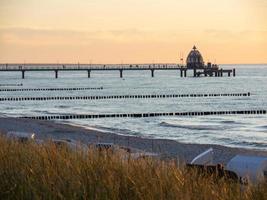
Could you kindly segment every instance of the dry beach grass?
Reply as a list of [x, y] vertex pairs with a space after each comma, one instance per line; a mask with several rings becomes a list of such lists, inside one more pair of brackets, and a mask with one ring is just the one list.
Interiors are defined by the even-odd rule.
[[76, 152], [64, 146], [60, 148], [48, 141], [41, 145], [33, 142], [23, 143], [0, 136], [0, 199], [267, 199], [267, 189], [266, 185], [249, 186], [241, 186], [237, 183], [230, 182], [223, 179], [218, 179], [208, 176], [199, 176], [193, 171], [189, 172], [185, 170], [174, 161], [163, 161], [149, 158], [136, 160], [129, 157], [125, 158], [125, 153], [120, 152], [102, 151], [90, 149], [88, 151], [80, 150], [78, 146]]

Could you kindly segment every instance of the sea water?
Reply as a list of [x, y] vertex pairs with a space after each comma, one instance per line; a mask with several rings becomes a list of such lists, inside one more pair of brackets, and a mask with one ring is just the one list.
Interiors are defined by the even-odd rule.
[[[0, 102], [0, 116], [5, 117], [36, 116], [66, 114], [89, 114], [112, 113], [138, 113], [161, 112], [185, 112], [243, 110], [250, 110], [267, 109], [267, 65], [222, 65], [224, 69], [236, 68], [236, 77], [228, 77], [225, 73], [224, 77], [202, 77], [196, 78], [192, 77], [192, 72], [188, 72], [188, 77], [180, 78], [180, 71], [175, 70], [155, 71], [155, 78], [151, 77], [151, 71], [123, 71], [123, 78], [119, 78], [119, 71], [91, 71], [91, 78], [87, 78], [87, 71], [60, 71], [56, 80], [54, 72], [25, 72], [25, 79], [21, 79], [21, 72], [0, 72], [0, 88], [59, 88], [88, 87], [97, 88], [102, 86], [104, 90], [62, 91], [26, 91], [0, 92], [0, 97], [37, 97], [60, 96], [86, 96], [116, 95], [181, 94], [242, 93], [250, 92], [252, 96], [220, 97], [172, 98], [138, 99], [117, 99], [95, 100], [25, 101], [8, 101]], [[78, 119], [59, 121], [60, 122], [95, 128], [100, 130], [119, 134], [153, 138], [170, 139], [185, 143], [217, 144], [227, 146], [260, 149], [267, 149], [267, 115], [219, 115], [217, 116], [168, 116], [145, 118], [112, 118], [90, 119]], [[8, 84], [22, 84], [22, 86], [2, 86]]]

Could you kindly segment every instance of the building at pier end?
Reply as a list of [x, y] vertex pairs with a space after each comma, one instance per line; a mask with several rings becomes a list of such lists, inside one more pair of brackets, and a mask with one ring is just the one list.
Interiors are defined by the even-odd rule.
[[193, 46], [192, 50], [189, 53], [186, 60], [186, 65], [187, 69], [209, 69], [218, 70], [219, 66], [217, 64], [213, 64], [209, 62], [205, 65], [204, 60], [200, 52], [196, 47], [197, 46]]
[[186, 60], [186, 64], [188, 69], [203, 69], [205, 66], [203, 58], [199, 50], [198, 51], [195, 45], [188, 55]]

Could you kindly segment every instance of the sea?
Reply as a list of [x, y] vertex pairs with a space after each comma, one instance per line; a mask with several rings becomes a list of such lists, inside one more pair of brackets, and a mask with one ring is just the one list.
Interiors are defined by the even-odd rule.
[[[25, 72], [25, 79], [21, 79], [21, 72], [0, 72], [0, 89], [45, 88], [80, 88], [84, 87], [99, 88], [103, 87], [103, 90], [61, 91], [0, 91], [0, 97], [22, 97], [79, 96], [124, 95], [198, 94], [243, 93], [250, 92], [251, 96], [229, 96], [186, 98], [122, 99], [80, 100], [25, 101], [8, 101], [0, 102], [0, 117], [7, 117], [39, 116], [48, 115], [120, 113], [181, 112], [223, 111], [238, 110], [267, 110], [267, 65], [244, 65], [220, 65], [225, 69], [231, 69], [236, 68], [236, 77], [200, 77], [194, 78], [191, 71], [187, 73], [188, 77], [182, 79], [178, 70], [155, 71], [155, 75], [152, 79], [150, 71], [123, 71], [123, 78], [119, 77], [119, 71], [92, 71], [89, 79], [86, 71], [60, 71], [56, 80], [54, 72]], [[84, 127], [92, 128], [106, 132], [110, 132], [122, 135], [137, 136], [147, 138], [169, 139], [184, 143], [215, 144], [232, 147], [238, 147], [263, 150], [267, 148], [267, 114], [263, 115], [227, 115], [205, 116], [166, 116], [143, 118], [112, 118], [57, 120], [56, 123], [66, 123]]]

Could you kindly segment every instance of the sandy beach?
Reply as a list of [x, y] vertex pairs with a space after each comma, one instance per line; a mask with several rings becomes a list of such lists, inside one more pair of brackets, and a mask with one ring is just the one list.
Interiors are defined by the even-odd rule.
[[188, 144], [180, 143], [176, 141], [159, 139], [153, 139], [129, 136], [124, 136], [111, 133], [103, 132], [97, 130], [64, 124], [57, 123], [50, 121], [42, 121], [25, 119], [5, 118], [0, 118], [0, 131], [3, 133], [10, 131], [33, 132], [35, 133], [37, 139], [70, 139], [79, 141], [86, 144], [98, 142], [113, 143], [119, 145], [135, 148], [149, 152], [159, 153], [170, 158], [178, 158], [182, 162], [187, 162], [203, 151], [211, 147], [214, 149], [214, 163], [221, 163], [225, 164], [233, 157], [237, 154], [250, 155], [267, 156], [267, 151], [261, 151], [249, 149], [224, 147], [225, 146], [206, 144]]

